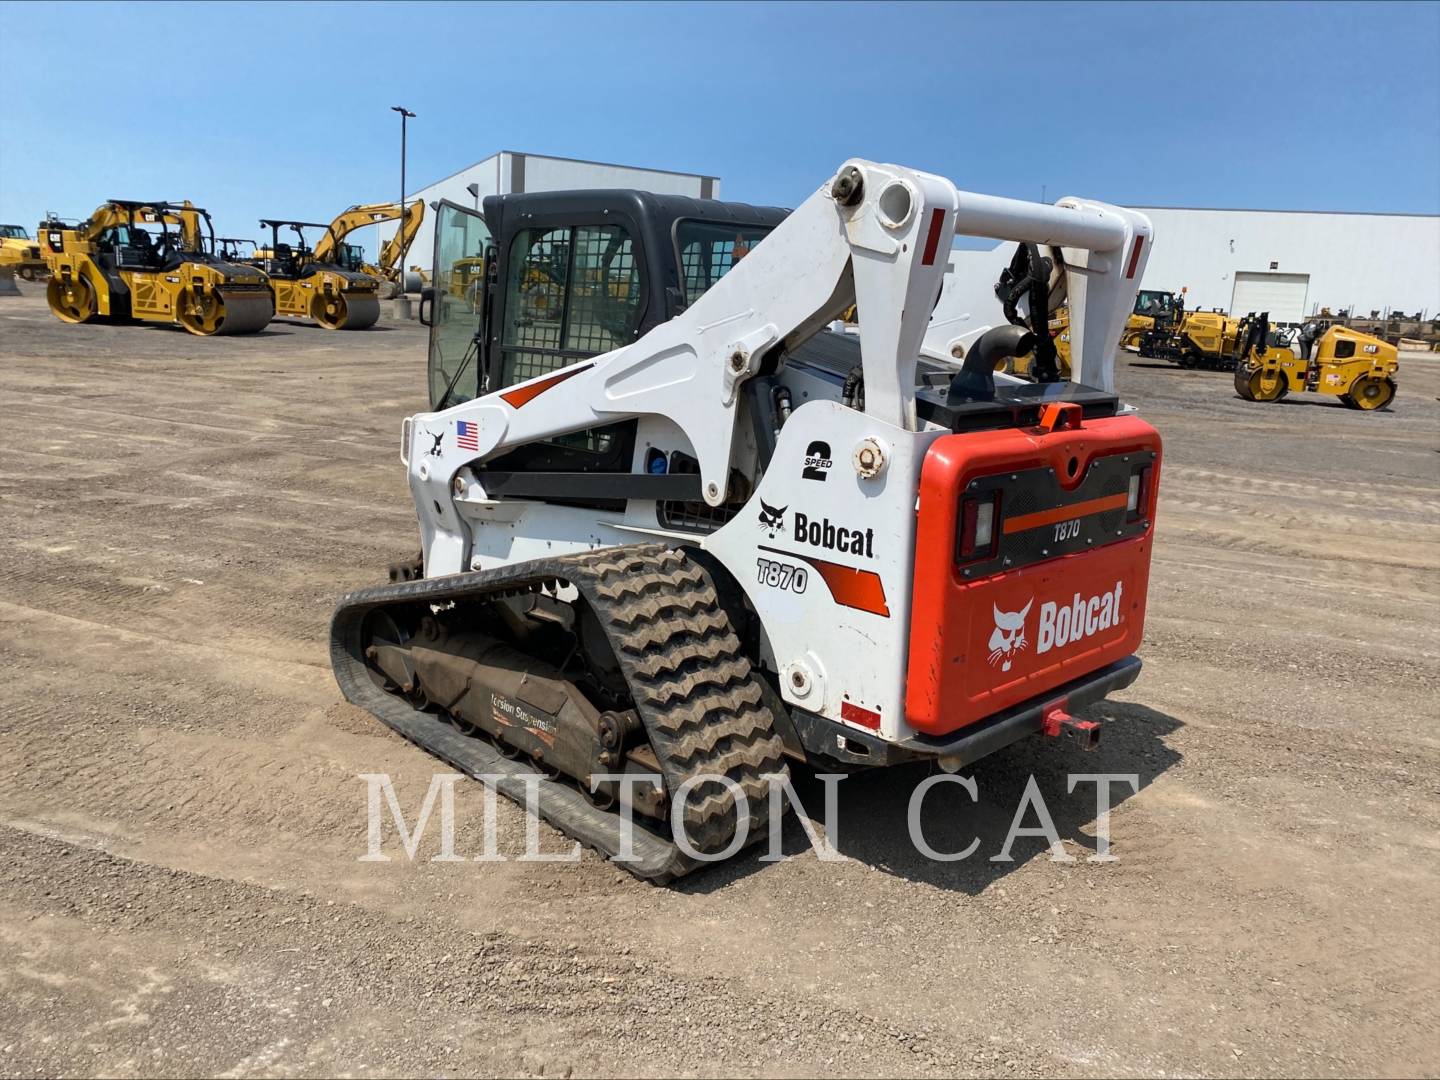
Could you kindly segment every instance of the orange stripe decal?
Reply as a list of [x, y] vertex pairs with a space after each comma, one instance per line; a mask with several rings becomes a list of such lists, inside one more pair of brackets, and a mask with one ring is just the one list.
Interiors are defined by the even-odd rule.
[[564, 381], [589, 369], [593, 365], [585, 364], [565, 369], [540, 380], [524, 384], [500, 395], [505, 402], [515, 409], [519, 409], [543, 393]]
[[825, 582], [836, 602], [842, 605], [888, 618], [890, 614], [882, 581], [878, 573], [846, 566], [799, 553], [771, 548], [761, 545], [760, 550], [804, 561], [815, 569]]
[[1125, 507], [1128, 501], [1128, 495], [1123, 493], [1098, 498], [1042, 511], [1006, 518], [1003, 524], [1003, 534], [1009, 534]]

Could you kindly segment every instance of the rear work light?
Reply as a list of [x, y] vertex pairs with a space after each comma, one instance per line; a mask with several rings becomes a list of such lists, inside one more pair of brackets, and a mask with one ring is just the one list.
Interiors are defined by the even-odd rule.
[[1152, 466], [1148, 464], [1134, 468], [1129, 478], [1127, 501], [1127, 520], [1134, 521], [1148, 516], [1151, 493]]
[[966, 562], [991, 558], [995, 556], [998, 531], [1000, 492], [975, 497], [966, 497], [962, 500], [960, 512], [960, 531], [957, 548], [959, 561]]

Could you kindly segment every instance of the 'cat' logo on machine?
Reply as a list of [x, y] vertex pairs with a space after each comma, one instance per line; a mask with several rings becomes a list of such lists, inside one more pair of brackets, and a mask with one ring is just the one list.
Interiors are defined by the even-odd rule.
[[1052, 600], [1041, 604], [1035, 652], [1039, 654], [1082, 640], [1119, 623], [1124, 617], [1120, 606], [1124, 583], [1117, 581], [1112, 589], [1094, 596], [1084, 597], [1077, 591], [1071, 601], [1063, 607]]
[[869, 558], [873, 557], [873, 528], [854, 529], [834, 524], [827, 517], [815, 522], [806, 515], [797, 511], [793, 518], [793, 536], [796, 541], [835, 551]]

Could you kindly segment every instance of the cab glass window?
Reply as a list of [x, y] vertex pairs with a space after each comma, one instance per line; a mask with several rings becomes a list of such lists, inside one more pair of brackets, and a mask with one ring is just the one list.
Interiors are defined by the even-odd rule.
[[771, 231], [769, 226], [741, 226], [698, 221], [681, 221], [675, 229], [687, 303], [692, 303], [713, 285], [749, 252], [752, 247]]
[[502, 346], [503, 357], [502, 386], [523, 381], [632, 342], [640, 315], [643, 295], [632, 239], [624, 228], [618, 225], [566, 226], [523, 229], [513, 241], [508, 264]]

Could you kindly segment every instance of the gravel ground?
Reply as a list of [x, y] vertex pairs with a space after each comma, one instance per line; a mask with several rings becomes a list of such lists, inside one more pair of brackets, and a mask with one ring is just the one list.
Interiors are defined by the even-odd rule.
[[[589, 853], [578, 863], [435, 863], [429, 834], [417, 862], [365, 863], [365, 772], [388, 772], [412, 814], [438, 764], [339, 699], [325, 651], [333, 599], [415, 548], [413, 516], [397, 456], [400, 419], [424, 405], [422, 330], [389, 321], [356, 335], [280, 323], [249, 339], [198, 339], [164, 328], [65, 327], [23, 283], [24, 298], [0, 299], [0, 1040], [0, 1075], [894, 1074], [1315, 1076], [1439, 1074], [1440, 739], [1435, 732], [1440, 649], [1440, 360], [1406, 357], [1394, 408], [1363, 415], [1310, 395], [1267, 406], [1236, 400], [1226, 377], [1120, 356], [1120, 388], [1164, 434], [1167, 450], [1142, 678], [1091, 715], [1108, 723], [1096, 754], [1030, 739], [975, 768], [981, 804], [943, 788], [927, 804], [927, 828], [937, 848], [982, 841], [977, 858], [943, 865], [918, 857], [904, 835], [907, 799], [923, 768], [854, 777], [841, 784], [841, 864], [818, 862], [792, 821], [783, 863], [742, 859], [665, 890], [640, 884]], [[1035, 775], [1073, 862], [1052, 862], [1038, 837], [1017, 841], [1013, 863], [993, 862], [1028, 776]], [[1095, 864], [1093, 789], [1066, 794], [1067, 773], [1136, 772], [1141, 788], [1112, 814], [1115, 863]], [[478, 852], [485, 803], [477, 784], [457, 787], [458, 850]], [[523, 849], [524, 814], [505, 803], [496, 812], [501, 851]]]

